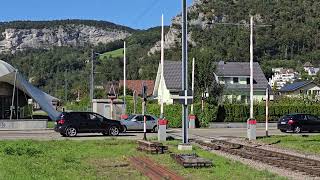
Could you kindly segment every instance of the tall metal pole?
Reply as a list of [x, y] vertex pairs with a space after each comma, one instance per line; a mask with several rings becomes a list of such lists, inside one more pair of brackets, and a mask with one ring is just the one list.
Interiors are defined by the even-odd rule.
[[93, 107], [92, 107], [94, 95], [94, 52], [92, 48], [91, 53], [91, 68], [90, 83], [90, 104], [91, 112]]
[[[194, 97], [194, 80], [195, 66], [195, 58], [193, 58], [192, 63], [192, 88], [191, 86], [193, 95]], [[194, 105], [192, 102], [191, 107], [191, 114], [194, 114]]]
[[270, 136], [268, 134], [268, 123], [269, 109], [269, 90], [270, 89], [266, 88], [266, 125], [265, 123], [266, 127], [265, 126], [266, 130], [266, 137]]
[[123, 84], [124, 82], [123, 86], [124, 90], [123, 88], [124, 94], [124, 99], [123, 97], [124, 105], [124, 114], [126, 114], [126, 43], [124, 40], [124, 60], [123, 58], [124, 64], [124, 70], [123, 74], [124, 78]]
[[[182, 89], [185, 94], [186, 97], [187, 95], [188, 86], [187, 71], [187, 64], [188, 60], [187, 53], [187, 5], [186, 0], [182, 0], [182, 10], [183, 8], [182, 15]], [[189, 143], [188, 142], [188, 107], [187, 103], [186, 103], [182, 105], [182, 119], [183, 121], [182, 126], [183, 130], [182, 132], [183, 140], [183, 144]]]
[[162, 13], [161, 22], [162, 20], [161, 37], [161, 76], [160, 80], [161, 86], [160, 85], [161, 89], [161, 97], [160, 102], [161, 106], [160, 113], [160, 119], [163, 119], [164, 108], [163, 95], [163, 83], [162, 83], [164, 80], [164, 30], [163, 19], [163, 15]]
[[250, 19], [250, 119], [254, 118], [253, 117], [253, 16], [251, 16]]

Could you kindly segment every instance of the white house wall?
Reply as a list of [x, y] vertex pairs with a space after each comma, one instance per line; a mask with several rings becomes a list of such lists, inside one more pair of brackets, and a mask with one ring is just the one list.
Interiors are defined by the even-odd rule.
[[170, 92], [167, 88], [165, 83], [164, 78], [161, 78], [159, 83], [158, 94], [158, 100], [159, 104], [161, 102], [161, 98], [163, 98], [163, 102], [166, 104], [173, 104], [173, 100], [171, 96]]

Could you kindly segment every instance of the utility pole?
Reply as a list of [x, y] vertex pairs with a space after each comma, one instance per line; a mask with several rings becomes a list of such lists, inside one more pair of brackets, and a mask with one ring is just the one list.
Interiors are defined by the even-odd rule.
[[124, 40], [124, 55], [123, 62], [124, 60], [123, 64], [124, 63], [123, 77], [124, 76], [123, 87], [124, 89], [123, 88], [124, 94], [122, 95], [124, 95], [123, 99], [124, 103], [124, 113], [122, 114], [126, 114], [126, 43]]
[[[195, 58], [193, 58], [192, 63], [192, 88], [191, 86], [193, 95], [194, 97], [194, 85], [195, 77], [194, 79], [195, 69]], [[194, 103], [192, 103], [191, 106], [191, 114], [194, 114]]]
[[269, 90], [270, 89], [266, 88], [266, 122], [265, 126], [266, 130], [266, 137], [270, 136], [269, 135], [268, 132], [268, 123], [269, 109]]
[[250, 119], [253, 119], [253, 101], [254, 103], [253, 98], [253, 16], [251, 16], [250, 19]]
[[[187, 95], [188, 86], [187, 71], [188, 60], [187, 51], [187, 5], [186, 0], [182, 0], [182, 25], [182, 92], [183, 90], [185, 94], [185, 98]], [[183, 122], [182, 126], [183, 130], [182, 133], [183, 139], [182, 143], [185, 144], [189, 143], [188, 142], [188, 104], [186, 103], [185, 102], [182, 106], [182, 118]]]
[[160, 113], [160, 117], [158, 121], [158, 141], [166, 141], [167, 136], [166, 131], [167, 124], [167, 120], [164, 119], [164, 103], [163, 90], [164, 72], [164, 26], [163, 19], [163, 15], [162, 13], [161, 22], [162, 20], [161, 43], [161, 76], [160, 80], [161, 94], [160, 102], [161, 106]]
[[253, 94], [253, 25], [254, 27], [253, 20], [253, 16], [251, 16], [250, 19], [250, 116], [247, 122], [247, 136], [249, 140], [255, 140], [256, 138], [256, 120], [254, 119], [253, 110], [253, 101], [254, 103]]
[[91, 68], [90, 83], [90, 109], [92, 112], [93, 108], [92, 106], [94, 95], [94, 52], [92, 48], [91, 53]]
[[162, 29], [161, 34], [161, 76], [160, 80], [161, 86], [160, 84], [161, 90], [161, 97], [160, 102], [161, 106], [160, 113], [160, 119], [163, 119], [164, 117], [163, 113], [164, 113], [163, 91], [163, 87], [164, 73], [164, 32], [163, 17], [163, 13], [162, 15], [162, 19], [161, 17], [162, 22], [161, 31]]
[[65, 87], [64, 92], [64, 99], [66, 103], [67, 101], [67, 96], [68, 98], [67, 93], [67, 70], [66, 68], [64, 75], [64, 89]]

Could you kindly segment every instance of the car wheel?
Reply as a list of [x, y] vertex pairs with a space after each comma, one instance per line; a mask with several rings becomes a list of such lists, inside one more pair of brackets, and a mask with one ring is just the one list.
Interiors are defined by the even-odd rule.
[[288, 131], [286, 130], [280, 130], [280, 131], [285, 133], [286, 132]]
[[301, 127], [300, 126], [296, 126], [293, 131], [295, 133], [301, 133]]
[[154, 126], [152, 131], [155, 133], [159, 132], [158, 131], [158, 127], [156, 126]]
[[118, 136], [120, 132], [119, 128], [116, 126], [111, 126], [109, 129], [109, 135], [114, 136]]
[[64, 133], [60, 133], [61, 136], [65, 137], [68, 136]]
[[66, 134], [68, 137], [75, 137], [77, 135], [77, 131], [76, 128], [70, 127], [68, 129], [67, 127]]

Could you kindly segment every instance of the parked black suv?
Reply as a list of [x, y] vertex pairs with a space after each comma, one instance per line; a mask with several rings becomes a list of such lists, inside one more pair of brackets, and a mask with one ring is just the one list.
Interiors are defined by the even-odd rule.
[[310, 131], [308, 132], [316, 131], [320, 131], [320, 118], [316, 116], [308, 114], [288, 114], [279, 119], [278, 124], [278, 129], [282, 132], [292, 131], [296, 133], [299, 133], [303, 131]]
[[75, 136], [79, 133], [102, 133], [103, 135], [107, 135], [116, 136], [121, 132], [123, 132], [123, 127], [120, 122], [120, 121], [108, 119], [96, 113], [90, 112], [63, 112], [60, 117], [60, 119], [56, 121], [56, 124], [54, 130], [59, 133], [63, 136], [67, 136], [71, 137]]

